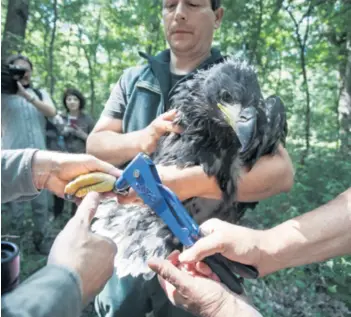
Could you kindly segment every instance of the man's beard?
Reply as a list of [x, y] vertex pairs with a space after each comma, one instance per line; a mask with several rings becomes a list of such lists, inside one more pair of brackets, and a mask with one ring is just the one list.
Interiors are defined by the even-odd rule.
[[22, 84], [22, 86], [26, 89], [27, 89], [31, 87], [30, 83], [26, 84], [27, 85]]

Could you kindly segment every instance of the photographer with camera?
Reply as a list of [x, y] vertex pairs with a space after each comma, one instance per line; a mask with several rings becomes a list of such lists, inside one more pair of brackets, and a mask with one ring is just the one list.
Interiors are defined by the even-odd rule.
[[[22, 149], [29, 148], [46, 149], [46, 140], [45, 133], [46, 121], [45, 117], [50, 117], [55, 116], [56, 112], [53, 102], [48, 93], [41, 89], [37, 89], [32, 86], [31, 79], [33, 69], [33, 65], [29, 59], [22, 55], [14, 55], [9, 57], [2, 67], [1, 104], [2, 115], [1, 119], [2, 131], [2, 149]], [[43, 191], [37, 198], [30, 202], [32, 215], [32, 219], [34, 224], [33, 237], [33, 241], [36, 248], [40, 253], [47, 255], [53, 240], [49, 236], [50, 231], [48, 227], [48, 214], [49, 204], [47, 192]], [[23, 218], [25, 208], [23, 203], [9, 203], [12, 222], [12, 234], [20, 234], [22, 232]]]
[[[57, 237], [50, 252], [47, 265], [10, 292], [3, 293], [10, 290], [9, 285], [4, 285], [6, 280], [11, 285], [14, 279], [18, 280], [19, 272], [18, 260], [13, 268], [8, 268], [5, 262], [2, 243], [2, 304], [1, 310], [2, 316], [13, 317], [40, 317], [49, 316], [54, 317], [69, 316], [76, 317], [80, 316], [82, 308], [100, 291], [113, 272], [113, 262], [116, 252], [116, 245], [109, 239], [96, 235], [90, 231], [90, 224], [94, 216], [100, 200], [100, 195], [96, 193], [89, 193], [81, 203], [75, 215]], [[26, 150], [3, 150], [1, 156], [1, 164], [2, 178], [1, 182], [2, 202], [13, 200], [25, 200], [32, 199], [38, 195], [42, 189], [46, 189], [63, 198], [65, 185], [71, 180], [79, 175], [95, 171], [108, 173], [117, 177], [120, 175], [120, 170], [90, 155], [78, 155], [28, 149]], [[12, 276], [4, 276], [4, 272], [12, 272]]]

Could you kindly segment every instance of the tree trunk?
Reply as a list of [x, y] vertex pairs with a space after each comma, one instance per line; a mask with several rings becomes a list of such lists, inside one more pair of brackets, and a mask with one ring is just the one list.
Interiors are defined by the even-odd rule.
[[[308, 81], [307, 74], [307, 66], [305, 53], [306, 51], [306, 45], [308, 38], [309, 34], [310, 22], [310, 16], [312, 9], [312, 1], [310, 1], [309, 6], [306, 12], [299, 21], [296, 20], [289, 7], [286, 8], [286, 10], [290, 16], [295, 26], [295, 30], [296, 38], [300, 51], [300, 63], [302, 71], [303, 77], [303, 85], [306, 97], [305, 118], [305, 132], [304, 130], [305, 138], [305, 149], [302, 154], [299, 162], [303, 165], [307, 156], [308, 156], [310, 149], [310, 134], [311, 114], [310, 97]], [[303, 35], [300, 32], [300, 25], [304, 22], [306, 28]], [[307, 20], [305, 23], [305, 19]]]
[[79, 37], [81, 46], [84, 52], [84, 54], [88, 64], [89, 73], [90, 93], [90, 111], [91, 115], [95, 116], [95, 72], [97, 61], [97, 51], [99, 39], [100, 30], [101, 26], [101, 18], [102, 10], [101, 6], [99, 10], [98, 19], [96, 25], [95, 33], [91, 37], [91, 43], [87, 45], [83, 44], [82, 37], [83, 31], [79, 26]]
[[[45, 28], [43, 39], [43, 50], [44, 56], [49, 56], [49, 45], [50, 47], [49, 40], [49, 36], [50, 30], [47, 26], [47, 28]], [[45, 82], [47, 85], [50, 81], [50, 75], [51, 75], [48, 70], [45, 76]], [[48, 58], [45, 58], [45, 69], [49, 70], [49, 62]], [[45, 18], [45, 25], [49, 25], [50, 23], [48, 18]]]
[[341, 74], [342, 82], [341, 93], [339, 99], [338, 107], [340, 140], [340, 148], [343, 154], [347, 155], [351, 155], [351, 30], [348, 34], [348, 37], [346, 46], [347, 58], [345, 70], [344, 74]]
[[49, 67], [48, 71], [50, 79], [50, 93], [52, 97], [54, 93], [55, 84], [54, 65], [54, 46], [56, 34], [56, 24], [58, 16], [57, 9], [57, 0], [53, 0], [53, 16], [52, 27], [50, 43], [49, 50]]
[[158, 13], [161, 12], [158, 10], [160, 3], [158, 0], [153, 0], [153, 12], [149, 20], [150, 30], [148, 33], [148, 38], [150, 41], [150, 43], [146, 49], [147, 54], [152, 55], [154, 54], [157, 48], [159, 39], [160, 29], [160, 25]]
[[87, 48], [83, 46], [84, 51], [86, 59], [88, 63], [89, 75], [90, 87], [90, 91], [91, 115], [95, 116], [95, 111], [94, 107], [95, 101], [95, 89], [94, 74], [94, 70], [91, 59], [88, 52], [88, 48]]
[[303, 86], [305, 89], [306, 98], [305, 117], [305, 150], [301, 158], [301, 164], [304, 164], [305, 159], [309, 153], [310, 147], [310, 129], [311, 115], [310, 98], [309, 87], [308, 83], [306, 67], [305, 52], [305, 46], [304, 44], [301, 48], [300, 55], [300, 60], [303, 76]]
[[94, 67], [97, 63], [97, 50], [100, 37], [101, 21], [102, 8], [100, 8], [99, 11], [98, 19], [96, 24], [96, 28], [94, 38], [94, 47], [93, 53], [94, 63]]
[[256, 58], [256, 60], [257, 64], [261, 64], [260, 63], [261, 58], [257, 58], [257, 49], [260, 39], [262, 27], [263, 19], [263, 1], [261, 0], [259, 2], [259, 13], [258, 18], [256, 18], [257, 21], [256, 30], [255, 34], [254, 34], [252, 46], [249, 52], [249, 63], [252, 64]]
[[94, 51], [96, 55], [96, 49], [92, 48], [92, 45], [94, 45], [94, 43], [89, 45], [90, 44], [84, 44], [82, 40], [83, 31], [81, 27], [78, 26], [78, 35], [80, 43], [79, 48], [79, 52], [82, 48], [83, 52], [88, 64], [89, 73], [90, 93], [90, 105], [91, 109], [90, 112], [94, 117], [94, 111], [95, 111], [94, 107], [95, 101], [95, 90], [94, 71], [94, 64], [93, 66], [94, 58]]
[[14, 52], [20, 52], [24, 41], [26, 28], [29, 12], [29, 0], [8, 0], [8, 9], [7, 14], [2, 43], [2, 51], [1, 56], [3, 60], [5, 58]]

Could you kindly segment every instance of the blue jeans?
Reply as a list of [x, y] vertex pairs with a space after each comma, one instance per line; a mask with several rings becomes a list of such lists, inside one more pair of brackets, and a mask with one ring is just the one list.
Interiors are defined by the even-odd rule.
[[26, 205], [29, 204], [31, 208], [31, 213], [32, 213], [31, 217], [33, 221], [34, 227], [34, 232], [39, 232], [45, 237], [47, 232], [49, 205], [49, 198], [47, 190], [43, 190], [37, 197], [28, 202], [10, 202], [9, 204], [11, 211], [11, 220], [13, 228], [21, 230], [23, 223], [24, 216]]

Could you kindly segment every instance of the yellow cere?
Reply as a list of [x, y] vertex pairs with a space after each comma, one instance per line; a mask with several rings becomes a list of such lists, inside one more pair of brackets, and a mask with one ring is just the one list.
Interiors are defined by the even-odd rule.
[[231, 125], [232, 127], [234, 124], [231, 118], [229, 111], [226, 107], [219, 103], [217, 105], [220, 110], [223, 114], [227, 123]]

